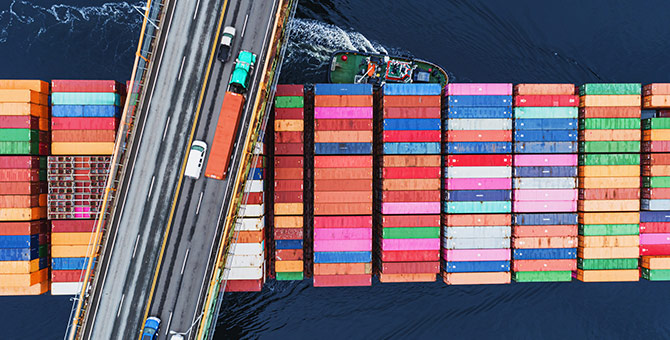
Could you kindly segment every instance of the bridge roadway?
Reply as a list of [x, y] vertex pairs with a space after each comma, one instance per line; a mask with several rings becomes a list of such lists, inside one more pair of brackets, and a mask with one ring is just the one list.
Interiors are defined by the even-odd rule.
[[[180, 193], [175, 194], [182, 176], [181, 169], [193, 125], [197, 124], [194, 138], [205, 140], [210, 146], [233, 61], [223, 64], [214, 59], [208, 67], [212, 45], [218, 37], [217, 27], [221, 11], [225, 11], [224, 25], [235, 25], [237, 32], [231, 57], [244, 48], [259, 55], [255, 70], [261, 69], [274, 13], [276, 1], [225, 0], [172, 0], [166, 6], [161, 33], [155, 48], [151, 76], [146, 82], [146, 95], [136, 126], [138, 137], [131, 150], [126, 178], [117, 194], [118, 202], [109, 225], [109, 239], [105, 245], [104, 256], [98, 263], [100, 270], [96, 285], [91, 289], [88, 308], [80, 337], [87, 339], [135, 339], [139, 337], [147, 307], [152, 316], [158, 315], [163, 321], [159, 338], [165, 338], [171, 328], [181, 332], [187, 331], [198, 318], [206, 283], [221, 233], [216, 229], [219, 212], [223, 210], [230, 193], [229, 183], [202, 177], [196, 181], [184, 177]], [[254, 71], [243, 126], [248, 124], [260, 75]], [[204, 85], [206, 91], [202, 107], [198, 102]], [[235, 159], [239, 159], [241, 151], [236, 149]], [[177, 211], [171, 211], [176, 197]], [[165, 260], [157, 270], [161, 255]], [[154, 287], [156, 269], [158, 278]], [[199, 108], [201, 115], [195, 120]], [[167, 246], [162, 253], [164, 240]]]

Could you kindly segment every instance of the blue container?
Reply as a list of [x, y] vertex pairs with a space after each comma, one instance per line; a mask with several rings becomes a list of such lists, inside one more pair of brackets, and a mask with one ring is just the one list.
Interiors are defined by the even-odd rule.
[[512, 142], [448, 142], [446, 147], [447, 153], [454, 154], [506, 154], [512, 152]]
[[372, 154], [372, 143], [315, 143], [315, 154], [320, 155], [336, 155], [359, 154]]
[[574, 142], [578, 141], [578, 129], [573, 129], [569, 130], [516, 130], [514, 134], [514, 142], [538, 142], [542, 141], [553, 142]]
[[315, 84], [314, 89], [314, 94], [317, 95], [372, 95], [373, 91], [371, 84]]
[[514, 167], [514, 177], [577, 177], [578, 173], [578, 168], [575, 166], [525, 166], [523, 167]]
[[655, 110], [641, 110], [641, 118], [642, 120], [656, 117], [657, 113], [657, 111]]
[[372, 252], [364, 251], [355, 251], [353, 252], [314, 252], [314, 263], [367, 263], [372, 262]]
[[578, 129], [578, 119], [514, 119], [514, 128], [517, 130], [571, 130]]
[[39, 234], [35, 234], [31, 235], [0, 235], [0, 248], [22, 248], [39, 247]]
[[448, 98], [448, 105], [451, 107], [461, 106], [474, 107], [511, 107], [513, 102], [512, 95], [498, 95], [494, 96], [482, 95], [449, 95]]
[[448, 201], [507, 201], [511, 200], [511, 190], [454, 190], [452, 191], [447, 191], [446, 196]]
[[[51, 258], [51, 264], [52, 270], [82, 270], [86, 269], [87, 262], [87, 258], [83, 257], [79, 258]], [[91, 267], [93, 268], [96, 263]]]
[[670, 211], [640, 211], [640, 222], [670, 222]]
[[383, 143], [383, 153], [386, 154], [441, 154], [440, 142], [417, 142], [415, 143]]
[[275, 248], [278, 249], [303, 249], [303, 240], [275, 240]]
[[539, 214], [525, 213], [523, 214], [514, 214], [513, 219], [513, 224], [516, 225], [574, 225], [578, 224], [578, 213], [545, 213]]
[[441, 95], [442, 91], [442, 86], [437, 83], [413, 83], [409, 84], [399, 83], [387, 83], [382, 87], [382, 91], [385, 96], [398, 95]]
[[513, 259], [520, 260], [532, 260], [555, 259], [577, 259], [577, 248], [547, 248], [545, 249], [513, 249]]
[[476, 214], [483, 213], [511, 213], [512, 204], [511, 201], [461, 201], [457, 202], [451, 201], [443, 202], [443, 212], [453, 214], [467, 214], [472, 213]]
[[252, 168], [250, 171], [248, 178], [249, 179], [256, 180], [260, 180], [264, 179], [264, 169], [260, 168]]
[[441, 119], [383, 119], [383, 130], [392, 131], [407, 131], [430, 130], [441, 130], [442, 126]]
[[28, 261], [39, 258], [39, 245], [29, 247], [25, 248], [0, 248], [0, 261]]
[[121, 113], [121, 107], [113, 105], [52, 105], [52, 116], [55, 117], [119, 117]]
[[475, 272], [510, 272], [510, 261], [448, 261], [442, 260], [442, 266], [446, 272], [450, 273]]
[[578, 142], [515, 142], [514, 145], [514, 152], [526, 154], [531, 153], [578, 153]]
[[501, 119], [507, 119], [512, 118], [512, 109], [509, 107], [461, 107], [457, 106], [455, 107], [448, 107], [447, 113], [447, 117], [453, 119], [467, 119], [478, 118]]

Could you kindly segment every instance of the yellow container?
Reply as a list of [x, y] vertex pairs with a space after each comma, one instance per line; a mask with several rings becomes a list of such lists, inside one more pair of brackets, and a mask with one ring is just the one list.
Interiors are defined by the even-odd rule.
[[303, 213], [303, 203], [274, 203], [274, 211], [275, 215], [302, 215]]
[[610, 212], [606, 213], [598, 212], [589, 213], [589, 212], [584, 213], [580, 212], [579, 215], [579, 224], [589, 225], [616, 224], [639, 224], [639, 212]]
[[[4, 103], [0, 102], [0, 116], [24, 116], [28, 115], [44, 119], [48, 119], [48, 108], [47, 106], [28, 103]], [[47, 128], [48, 126], [48, 120], [47, 122]], [[42, 124], [40, 122], [40, 127]]]
[[39, 259], [36, 259], [28, 261], [0, 261], [0, 274], [26, 274], [39, 271]]
[[584, 189], [591, 189], [614, 188], [640, 188], [640, 177], [579, 177], [579, 188]]
[[46, 218], [46, 207], [34, 207], [32, 208], [0, 208], [0, 221], [24, 221], [41, 219]]
[[650, 130], [647, 130], [643, 132], [642, 136], [642, 140], [645, 141], [670, 141], [670, 129], [654, 129]]
[[643, 99], [643, 104], [644, 108], [666, 108], [670, 107], [670, 95], [653, 95], [649, 96], [645, 96]]
[[577, 202], [579, 211], [586, 211], [590, 212], [603, 211], [640, 211], [640, 200], [581, 200]]
[[625, 270], [585, 270], [577, 269], [577, 279], [584, 282], [610, 282], [633, 281], [639, 281], [639, 272], [637, 269]]
[[48, 281], [48, 267], [43, 269], [32, 273], [22, 274], [0, 274], [0, 287], [26, 287], [31, 286], [38, 283]]
[[373, 131], [314, 131], [314, 142], [321, 143], [352, 143], [356, 142], [367, 143], [371, 143], [373, 140]]
[[275, 131], [304, 131], [304, 124], [303, 120], [275, 120]]
[[0, 89], [25, 89], [47, 94], [49, 93], [49, 83], [44, 81], [38, 80], [24, 80], [8, 79], [0, 80]]
[[87, 253], [88, 249], [88, 245], [51, 245], [51, 258], [64, 257], [85, 257], [89, 254]]
[[670, 176], [670, 165], [654, 165], [650, 166], [645, 166], [644, 173], [645, 176]]
[[303, 228], [303, 216], [275, 216], [274, 221], [274, 228]]
[[302, 272], [303, 270], [303, 261], [301, 260], [294, 260], [292, 261], [276, 261], [275, 264], [275, 271], [278, 272]]
[[640, 177], [640, 167], [637, 165], [600, 165], [598, 166], [579, 166], [579, 177], [589, 177]]
[[607, 259], [630, 258], [639, 258], [639, 247], [591, 247], [587, 248], [579, 247], [577, 251], [578, 258], [591, 259]]
[[614, 107], [619, 106], [624, 107], [628, 106], [639, 107], [641, 106], [641, 95], [586, 95], [580, 97], [580, 107]]
[[51, 242], [52, 246], [55, 245], [88, 245], [92, 241], [92, 237], [93, 233], [87, 232], [74, 232], [70, 233], [51, 233]]
[[389, 191], [419, 190], [440, 190], [440, 179], [384, 179], [382, 185], [382, 190]]
[[32, 103], [42, 105], [48, 105], [48, 98], [47, 94], [29, 90], [25, 89], [0, 89], [0, 102], [27, 103]]
[[585, 130], [579, 131], [583, 141], [637, 141], [641, 140], [641, 134], [640, 130]]
[[606, 248], [615, 247], [619, 248], [628, 247], [639, 247], [639, 235], [621, 235], [617, 236], [578, 236], [578, 247], [585, 247], [589, 248], [596, 247]]
[[654, 270], [655, 269], [670, 269], [670, 256], [642, 256], [641, 263], [642, 267]]
[[40, 295], [45, 293], [49, 291], [49, 281], [44, 281], [46, 282], [41, 282], [30, 286], [22, 287], [0, 287], [0, 296], [9, 296], [32, 295]]
[[114, 148], [114, 142], [55, 142], [51, 144], [51, 151], [52, 155], [112, 155]]

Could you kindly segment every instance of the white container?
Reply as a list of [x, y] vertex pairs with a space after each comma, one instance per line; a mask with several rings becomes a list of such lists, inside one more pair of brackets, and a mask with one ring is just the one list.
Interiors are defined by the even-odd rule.
[[447, 179], [448, 178], [512, 178], [512, 166], [475, 166], [467, 167], [448, 167], [445, 175]]
[[450, 130], [512, 130], [512, 119], [447, 119], [447, 129]]
[[513, 189], [572, 189], [577, 188], [577, 179], [573, 177], [526, 177], [522, 178], [514, 178], [513, 185]]
[[238, 218], [235, 227], [235, 231], [256, 231], [263, 230], [265, 225], [265, 215], [260, 217], [242, 218]]
[[457, 239], [468, 238], [507, 238], [511, 237], [511, 226], [475, 226], [471, 227], [443, 227], [445, 234], [446, 239], [453, 238]]
[[256, 255], [264, 253], [264, 241], [260, 243], [238, 243], [231, 245], [229, 255]]
[[264, 204], [248, 204], [246, 205], [242, 205], [240, 208], [240, 215], [243, 217], [260, 217], [264, 216], [265, 208]]
[[449, 249], [493, 249], [510, 248], [511, 244], [511, 239], [508, 237], [500, 237], [498, 238], [454, 238], [443, 240], [442, 244], [444, 248]]
[[81, 291], [82, 286], [82, 282], [52, 282], [51, 285], [51, 292], [50, 290], [51, 295], [79, 295]]
[[231, 268], [242, 267], [258, 267], [262, 266], [265, 258], [265, 253], [253, 255], [235, 255], [231, 256], [231, 261], [229, 265]]

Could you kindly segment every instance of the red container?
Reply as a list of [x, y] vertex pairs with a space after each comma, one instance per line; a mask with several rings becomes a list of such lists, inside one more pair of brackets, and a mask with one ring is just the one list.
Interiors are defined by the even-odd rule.
[[26, 235], [43, 234], [47, 232], [47, 220], [40, 220], [38, 221], [14, 222], [0, 222], [0, 235], [4, 236], [15, 235]]
[[274, 230], [274, 234], [275, 240], [302, 240], [303, 238], [303, 232], [302, 228], [275, 228]]
[[315, 127], [315, 131], [358, 131], [373, 130], [373, 124], [372, 119], [319, 119], [314, 121]]
[[382, 168], [382, 178], [389, 179], [407, 179], [430, 178], [435, 178], [439, 179], [441, 176], [441, 167], [395, 167], [391, 168]]
[[276, 96], [303, 96], [304, 94], [304, 86], [300, 84], [280, 84], [276, 86], [275, 95]]
[[371, 281], [372, 276], [369, 274], [357, 274], [353, 275], [313, 275], [313, 283], [314, 287], [338, 287], [361, 286], [371, 286], [372, 282]]
[[277, 131], [279, 132], [275, 132], [275, 140], [274, 138], [275, 143], [302, 143], [303, 141], [303, 132], [299, 131]]
[[314, 228], [372, 228], [372, 216], [314, 216]]
[[666, 255], [670, 255], [670, 244], [656, 244], [652, 245], [640, 245], [640, 255], [643, 256], [653, 256]]
[[670, 222], [641, 222], [640, 225], [640, 233], [670, 233]]
[[382, 262], [419, 262], [440, 261], [440, 250], [415, 250], [413, 251], [383, 251], [377, 254]]
[[350, 155], [352, 156], [314, 156], [314, 168], [372, 168], [372, 156]]
[[55, 142], [114, 142], [116, 135], [116, 131], [112, 130], [53, 130], [52, 133], [52, 141]]
[[623, 188], [619, 189], [611, 188], [604, 189], [579, 189], [579, 199], [584, 200], [621, 200], [640, 199], [640, 190], [635, 188]]
[[521, 226], [513, 226], [513, 236], [518, 237], [565, 237], [574, 236], [578, 235], [578, 225], [525, 225]]
[[275, 181], [275, 183], [274, 188], [275, 192], [280, 191], [303, 191], [303, 181], [301, 180], [281, 180], [279, 181]]
[[[0, 169], [39, 169], [40, 165], [40, 157], [36, 156], [0, 156]], [[0, 193], [4, 194], [4, 192], [0, 192]]]
[[498, 141], [503, 142], [507, 142], [512, 141], [512, 130], [451, 130], [449, 131], [445, 131], [445, 139], [450, 142], [494, 142]]
[[[363, 191], [372, 190], [372, 179], [357, 179], [353, 180], [314, 180], [314, 191]], [[300, 191], [298, 190], [291, 190], [294, 191]]]
[[277, 203], [300, 203], [304, 202], [303, 192], [301, 191], [292, 192], [288, 191], [283, 191], [281, 192], [275, 192], [274, 195], [274, 202]]
[[511, 225], [511, 214], [471, 214], [469, 215], [446, 215], [445, 222], [447, 226], [500, 226]]
[[274, 158], [274, 164], [275, 168], [303, 168], [304, 157], [300, 156], [278, 156]]
[[275, 168], [274, 176], [275, 180], [292, 180], [303, 179], [303, 168]]
[[304, 112], [303, 108], [275, 108], [275, 120], [284, 120], [282, 119], [291, 120], [303, 120], [304, 118]]
[[117, 118], [73, 118], [53, 117], [51, 120], [51, 130], [104, 130], [109, 129], [116, 130], [119, 122]]
[[448, 155], [446, 161], [446, 166], [511, 166], [512, 162], [512, 155]]
[[641, 191], [641, 197], [645, 199], [670, 199], [670, 188], [642, 188]]
[[577, 271], [577, 265], [576, 260], [572, 259], [554, 259], [548, 260], [516, 260], [512, 261], [512, 270], [515, 271]]
[[292, 261], [303, 260], [303, 249], [276, 249], [275, 252], [275, 259], [278, 261]]
[[39, 130], [39, 124], [40, 118], [32, 116], [0, 116], [0, 129], [14, 128], [17, 129], [28, 129]]
[[83, 278], [83, 274], [84, 274], [82, 270], [51, 270], [51, 282], [80, 282]]
[[641, 157], [641, 161], [643, 165], [670, 165], [670, 153], [654, 153], [652, 154], [642, 154]]
[[246, 203], [249, 204], [263, 204], [264, 202], [264, 193], [262, 192], [250, 192], [248, 194]]
[[96, 228], [97, 224], [97, 220], [93, 219], [88, 220], [51, 220], [52, 227], [51, 229], [52, 233], [62, 233], [85, 232], [94, 232]]
[[261, 292], [263, 285], [263, 279], [259, 279], [257, 280], [227, 280], [225, 284], [225, 292]]
[[[441, 202], [440, 190], [434, 191], [382, 191], [382, 202]], [[438, 224], [434, 226], [439, 226], [439, 222]]]
[[47, 182], [28, 182], [24, 181], [22, 182], [0, 182], [0, 190], [3, 194], [12, 195], [25, 195], [47, 193]]
[[304, 154], [304, 147], [303, 143], [275, 143], [274, 145], [275, 155], [300, 155]]
[[421, 119], [437, 119], [441, 118], [441, 107], [385, 107], [383, 111], [383, 118], [394, 119], [404, 119], [408, 118]]
[[388, 274], [417, 273], [439, 273], [440, 267], [440, 261], [435, 261], [433, 262], [383, 262], [381, 265], [381, 273]]
[[33, 181], [39, 181], [39, 177], [40, 169], [0, 169], [0, 182], [10, 182]]
[[579, 109], [579, 117], [583, 119], [588, 118], [641, 118], [641, 107], [584, 107]]
[[382, 226], [386, 228], [397, 227], [439, 227], [441, 219], [440, 215], [382, 215], [381, 220]]
[[514, 106], [521, 107], [574, 107], [579, 106], [579, 96], [575, 95], [516, 95], [514, 98]]
[[117, 81], [111, 80], [51, 80], [51, 92], [116, 92], [121, 94], [125, 94], [125, 86]]
[[419, 131], [406, 130], [400, 131], [392, 130], [394, 131], [384, 131], [382, 138], [383, 142], [441, 142], [441, 133], [439, 130]]

